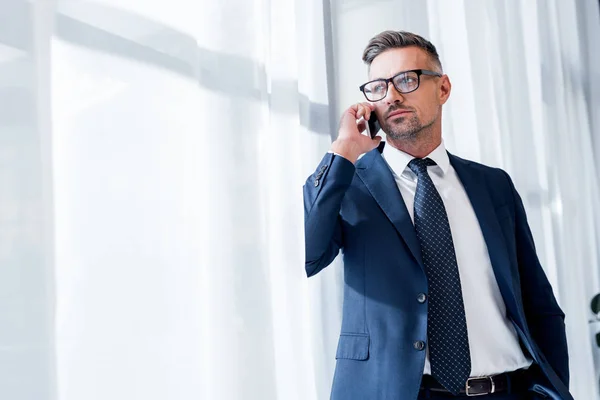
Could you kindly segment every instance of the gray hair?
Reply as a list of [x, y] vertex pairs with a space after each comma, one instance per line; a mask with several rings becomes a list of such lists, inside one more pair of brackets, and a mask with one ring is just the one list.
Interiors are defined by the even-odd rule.
[[362, 59], [369, 67], [374, 59], [380, 54], [389, 49], [411, 47], [417, 47], [425, 51], [429, 56], [434, 65], [439, 68], [439, 72], [442, 72], [442, 66], [436, 48], [431, 42], [416, 34], [404, 31], [393, 31], [389, 30], [380, 33], [371, 39], [367, 45], [363, 53]]

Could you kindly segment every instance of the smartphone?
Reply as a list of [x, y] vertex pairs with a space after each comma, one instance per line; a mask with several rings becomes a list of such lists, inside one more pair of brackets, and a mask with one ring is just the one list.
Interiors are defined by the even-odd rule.
[[[374, 138], [377, 134], [380, 129], [380, 125], [374, 112], [372, 112], [370, 117], [365, 127], [366, 133], [368, 135], [372, 138]], [[361, 117], [360, 119], [356, 121], [358, 125], [359, 124], [365, 121], [364, 117]]]
[[376, 116], [375, 112], [371, 112], [370, 118], [369, 118], [367, 126], [368, 133], [370, 134], [371, 138], [374, 138], [377, 134], [381, 128], [378, 120]]

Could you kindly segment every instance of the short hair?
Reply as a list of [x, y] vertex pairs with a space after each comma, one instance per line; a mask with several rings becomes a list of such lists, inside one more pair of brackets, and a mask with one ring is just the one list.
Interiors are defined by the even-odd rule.
[[404, 31], [395, 31], [387, 30], [371, 38], [363, 53], [362, 59], [369, 67], [374, 59], [379, 55], [389, 49], [411, 47], [417, 47], [425, 51], [436, 67], [442, 72], [442, 65], [435, 47], [431, 42], [416, 34]]

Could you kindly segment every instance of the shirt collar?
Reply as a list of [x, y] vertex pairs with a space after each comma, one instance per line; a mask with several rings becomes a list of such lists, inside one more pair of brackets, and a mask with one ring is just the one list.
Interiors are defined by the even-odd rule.
[[[382, 155], [395, 175], [401, 175], [407, 172], [411, 177], [415, 175], [408, 167], [409, 162], [416, 157], [395, 148], [388, 144], [387, 144], [382, 151]], [[445, 175], [449, 168], [450, 164], [448, 155], [445, 148], [444, 142], [442, 141], [439, 146], [424, 158], [429, 158], [434, 161], [437, 165], [431, 167], [437, 174], [442, 176]]]

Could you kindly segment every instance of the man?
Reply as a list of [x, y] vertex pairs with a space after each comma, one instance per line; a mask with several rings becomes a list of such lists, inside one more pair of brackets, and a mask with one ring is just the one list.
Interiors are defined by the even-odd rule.
[[[442, 107], [451, 94], [451, 82], [443, 71], [436, 49], [430, 42], [413, 33], [386, 31], [370, 39], [362, 58], [369, 67], [369, 82], [360, 87], [368, 101], [349, 107], [342, 116], [337, 139], [304, 186], [306, 261], [306, 274], [311, 277], [330, 264], [341, 249], [344, 257], [344, 301], [342, 325], [336, 356], [337, 361], [331, 399], [352, 400], [446, 398], [480, 395], [479, 399], [511, 399], [550, 398], [572, 400], [568, 390], [569, 376], [564, 317], [537, 257], [521, 198], [506, 172], [459, 158], [446, 151], [442, 140]], [[387, 137], [387, 143], [363, 134], [366, 125], [358, 119], [368, 120], [375, 115]]]

